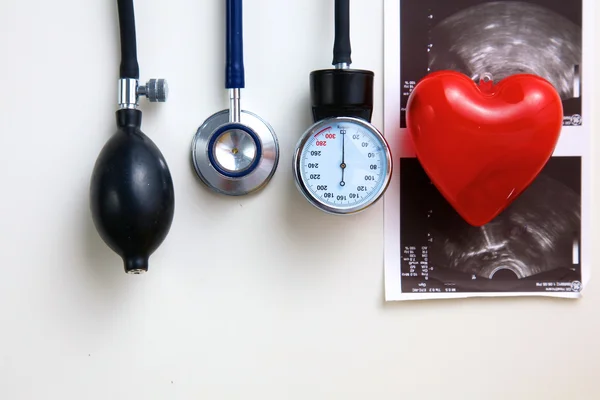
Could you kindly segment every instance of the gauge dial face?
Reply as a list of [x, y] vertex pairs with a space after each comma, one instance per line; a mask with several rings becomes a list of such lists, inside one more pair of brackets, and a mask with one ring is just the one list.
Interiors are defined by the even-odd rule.
[[296, 179], [300, 189], [312, 204], [328, 212], [343, 214], [357, 212], [376, 202], [387, 188], [391, 173], [391, 159], [388, 146], [381, 134], [371, 125], [361, 120], [350, 118], [332, 118], [316, 124], [306, 132], [299, 144], [296, 154], [295, 165]]

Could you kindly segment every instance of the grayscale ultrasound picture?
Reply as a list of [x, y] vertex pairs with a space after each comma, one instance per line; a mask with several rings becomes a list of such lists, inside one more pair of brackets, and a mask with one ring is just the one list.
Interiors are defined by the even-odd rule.
[[481, 227], [474, 227], [466, 223], [432, 184], [417, 158], [401, 158], [400, 163], [401, 267], [402, 291], [406, 293], [435, 292], [569, 292], [581, 290], [581, 157], [553, 157], [533, 183], [502, 213], [489, 223]]
[[559, 93], [563, 102], [564, 113], [563, 126], [582, 125], [581, 106], [582, 12], [582, 0], [534, 0], [512, 1], [460, 0], [400, 0], [401, 42], [401, 127], [406, 128], [405, 111], [409, 96], [416, 84], [429, 73], [441, 70], [452, 70], [464, 73], [477, 81], [485, 73], [491, 74], [495, 83], [508, 76], [520, 73], [528, 73], [540, 76], [552, 83]]

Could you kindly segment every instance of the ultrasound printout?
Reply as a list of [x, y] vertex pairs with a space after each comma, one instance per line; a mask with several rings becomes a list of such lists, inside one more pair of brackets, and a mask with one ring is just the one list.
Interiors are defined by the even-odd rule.
[[476, 79], [487, 73], [497, 82], [508, 76], [518, 73], [529, 73], [539, 75], [553, 84], [558, 91], [563, 102], [565, 125], [580, 125], [582, 120], [581, 101], [582, 69], [582, 0], [536, 0], [514, 1], [452, 0], [401, 1], [400, 9], [402, 106], [401, 126], [406, 128], [404, 111], [410, 94], [416, 83], [429, 73], [441, 70], [455, 70]]
[[415, 293], [430, 292], [525, 291], [558, 291], [568, 292], [579, 289], [581, 285], [581, 256], [580, 201], [581, 157], [554, 157], [530, 187], [500, 215], [491, 222], [481, 227], [474, 227], [467, 224], [445, 200], [429, 180], [416, 158], [402, 158], [400, 162], [401, 178], [400, 197], [402, 291]]
[[[590, 95], [594, 74], [584, 72], [590, 70], [590, 49], [597, 45], [589, 28], [593, 23], [594, 0], [524, 0], [520, 1], [452, 0], [391, 0], [385, 2], [384, 57], [384, 134], [394, 157], [393, 175], [384, 199], [385, 281], [385, 301], [473, 297], [541, 296], [567, 298], [580, 298], [591, 276], [591, 132], [587, 117], [591, 114]], [[474, 227], [465, 222], [445, 199], [430, 180], [416, 156], [405, 122], [405, 108], [414, 86], [428, 74], [440, 70], [454, 70], [465, 74], [477, 82], [482, 75], [490, 73], [495, 83], [515, 74], [527, 73], [545, 77], [557, 90], [563, 103], [563, 127], [554, 153], [542, 171], [525, 191], [499, 215], [484, 226]]]

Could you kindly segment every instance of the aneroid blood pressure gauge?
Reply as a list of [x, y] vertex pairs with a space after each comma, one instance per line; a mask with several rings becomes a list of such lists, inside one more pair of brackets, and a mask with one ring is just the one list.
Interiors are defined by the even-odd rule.
[[387, 189], [392, 169], [390, 153], [385, 138], [371, 125], [362, 119], [351, 117], [336, 117], [326, 119], [316, 123], [307, 131], [297, 147], [294, 159], [294, 171], [299, 189], [312, 204], [325, 211], [336, 214], [347, 214], [361, 211], [378, 200]]
[[323, 211], [335, 214], [351, 214], [364, 210], [379, 200], [383, 195], [388, 187], [392, 172], [392, 161], [390, 149], [384, 137], [371, 123], [373, 103], [373, 71], [350, 69], [351, 59], [351, 52], [349, 36], [349, 0], [335, 0], [335, 39], [333, 64], [336, 68], [314, 71], [310, 75], [312, 110], [314, 124], [303, 133], [296, 147], [293, 168], [297, 187], [310, 203]]

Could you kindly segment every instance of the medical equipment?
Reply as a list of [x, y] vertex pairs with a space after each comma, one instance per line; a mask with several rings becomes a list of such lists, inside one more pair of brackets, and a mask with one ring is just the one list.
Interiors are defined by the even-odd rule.
[[296, 184], [298, 189], [310, 203], [319, 209], [332, 214], [344, 215], [356, 213], [366, 209], [375, 203], [382, 197], [388, 186], [392, 172], [392, 161], [390, 149], [384, 137], [371, 123], [373, 104], [373, 72], [364, 70], [349, 69], [352, 62], [349, 28], [350, 12], [349, 0], [335, 0], [335, 35], [333, 55], [334, 69], [317, 70], [310, 73], [310, 84], [313, 120], [314, 124], [306, 130], [298, 142], [294, 154], [293, 167]]
[[119, 109], [116, 113], [117, 130], [104, 146], [100, 153], [93, 170], [90, 189], [90, 206], [95, 227], [106, 244], [123, 259], [125, 272], [129, 274], [141, 274], [148, 270], [149, 257], [162, 243], [169, 232], [174, 214], [174, 191], [172, 178], [167, 164], [161, 152], [149, 137], [141, 131], [142, 113], [138, 108], [138, 100], [140, 96], [146, 96], [150, 102], [166, 102], [168, 88], [165, 79], [151, 79], [145, 86], [139, 85], [139, 67], [137, 57], [134, 6], [132, 0], [117, 0], [120, 30], [121, 52], [120, 78], [118, 84], [118, 99]]
[[216, 192], [233, 196], [245, 195], [262, 189], [271, 179], [277, 167], [279, 158], [279, 147], [277, 138], [271, 126], [256, 114], [240, 109], [240, 90], [245, 87], [245, 76], [243, 55], [242, 14], [242, 0], [226, 0], [226, 56], [225, 85], [230, 95], [230, 108], [214, 114], [204, 121], [194, 136], [192, 142], [192, 163], [197, 174], [203, 183]]

